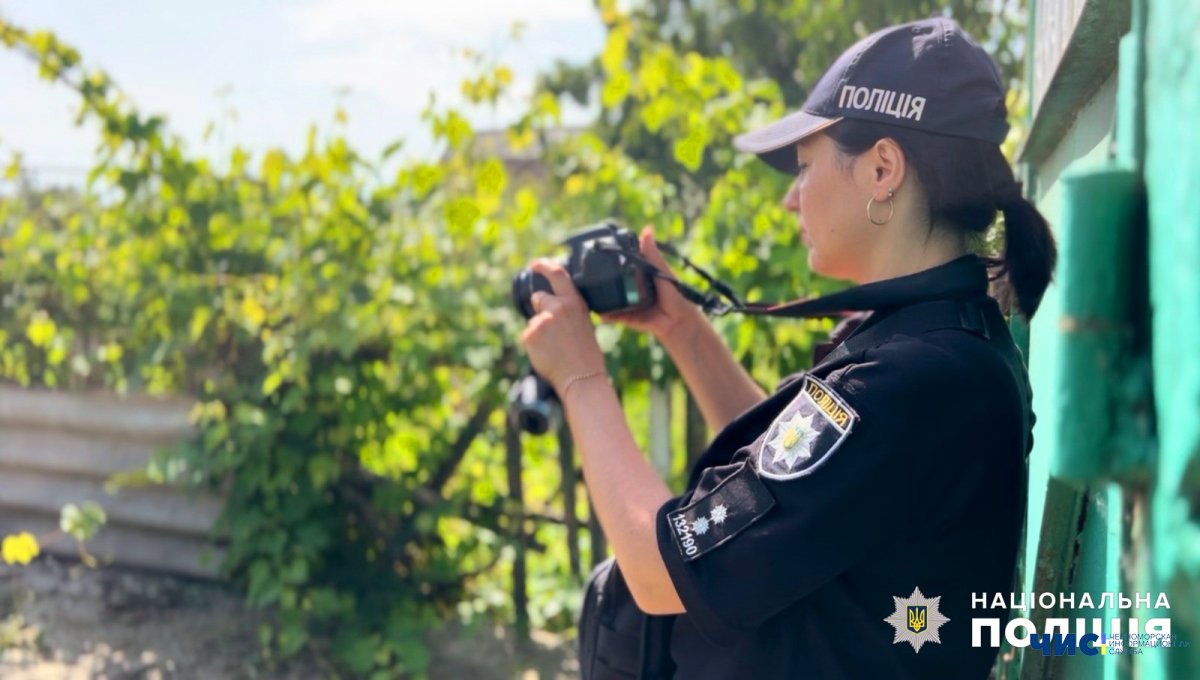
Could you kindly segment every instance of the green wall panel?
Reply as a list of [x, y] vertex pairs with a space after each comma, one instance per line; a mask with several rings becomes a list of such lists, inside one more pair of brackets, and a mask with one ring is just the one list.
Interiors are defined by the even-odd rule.
[[1151, 513], [1151, 584], [1170, 596], [1173, 632], [1192, 645], [1138, 661], [1144, 678], [1200, 678], [1200, 4], [1194, 0], [1155, 0], [1148, 3], [1145, 97], [1145, 178], [1148, 187], [1153, 345], [1158, 457], [1153, 482]]

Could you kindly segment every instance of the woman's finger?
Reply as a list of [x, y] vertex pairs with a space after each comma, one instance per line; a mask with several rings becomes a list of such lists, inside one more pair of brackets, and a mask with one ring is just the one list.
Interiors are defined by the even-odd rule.
[[648, 225], [643, 230], [640, 237], [640, 248], [645, 258], [657, 267], [664, 272], [670, 272], [670, 268], [658, 248], [655, 240], [652, 226]]
[[530, 265], [530, 270], [546, 277], [555, 295], [570, 299], [579, 295], [567, 271], [560, 263], [538, 257]]
[[561, 299], [554, 295], [541, 291], [535, 291], [530, 297], [530, 303], [535, 312], [540, 313], [546, 311], [553, 313], [561, 309], [562, 305]]

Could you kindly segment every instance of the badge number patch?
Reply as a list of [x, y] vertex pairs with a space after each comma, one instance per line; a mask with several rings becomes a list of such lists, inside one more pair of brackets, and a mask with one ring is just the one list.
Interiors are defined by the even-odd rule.
[[814, 377], [805, 376], [800, 392], [775, 420], [759, 443], [756, 464], [759, 474], [769, 479], [786, 480], [807, 475], [822, 464], [847, 438], [859, 417], [829, 386]]
[[757, 521], [775, 506], [775, 499], [748, 463], [743, 463], [739, 469], [722, 481], [710, 492], [686, 506], [666, 514], [666, 518], [681, 556], [685, 562], [693, 560], [731, 540], [745, 529]]

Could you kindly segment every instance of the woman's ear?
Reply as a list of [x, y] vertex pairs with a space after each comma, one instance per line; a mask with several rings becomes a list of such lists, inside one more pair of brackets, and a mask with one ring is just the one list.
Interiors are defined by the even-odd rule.
[[871, 161], [870, 166], [872, 174], [870, 180], [872, 187], [872, 192], [876, 200], [886, 200], [889, 190], [896, 191], [903, 184], [906, 174], [907, 168], [905, 155], [900, 147], [893, 139], [885, 137], [877, 141], [871, 150], [870, 155]]

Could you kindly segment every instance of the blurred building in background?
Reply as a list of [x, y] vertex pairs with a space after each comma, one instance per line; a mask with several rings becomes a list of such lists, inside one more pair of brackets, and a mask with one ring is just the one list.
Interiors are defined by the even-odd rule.
[[[498, 159], [503, 163], [509, 179], [509, 186], [531, 186], [544, 189], [549, 176], [549, 169], [544, 161], [546, 157], [546, 147], [565, 142], [581, 134], [586, 128], [582, 126], [562, 126], [544, 130], [533, 136], [532, 141], [518, 148], [513, 146], [508, 128], [489, 129], [476, 132], [470, 151], [470, 158], [476, 162], [492, 158]], [[442, 156], [443, 162], [449, 158], [451, 153], [448, 149]]]

